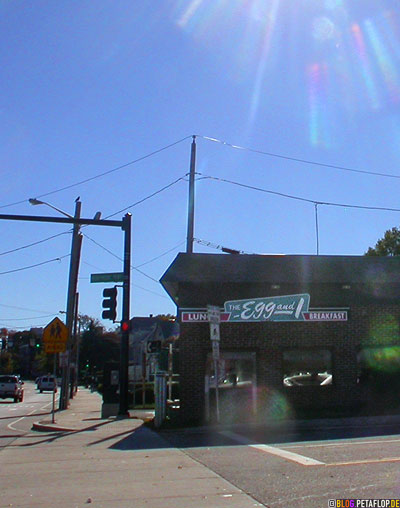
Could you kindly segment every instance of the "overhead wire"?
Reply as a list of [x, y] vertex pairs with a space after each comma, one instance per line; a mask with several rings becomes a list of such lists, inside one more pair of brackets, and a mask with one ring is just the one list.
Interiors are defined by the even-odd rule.
[[[45, 312], [50, 313], [50, 311], [44, 310], [39, 310], [22, 307], [9, 305], [0, 303], [0, 307], [13, 308], [11, 309], [24, 310], [33, 312], [37, 312], [41, 313]], [[52, 314], [57, 314], [53, 312]]]
[[[187, 175], [186, 173], [185, 175], [164, 186], [151, 194], [140, 200], [128, 206], [123, 209], [108, 216], [107, 219], [124, 211], [134, 207], [153, 197], [158, 194], [171, 187], [177, 183], [185, 178]], [[71, 230], [65, 232], [57, 234], [42, 240], [14, 249], [5, 252], [0, 254], [1, 255], [7, 254], [13, 252], [39, 244], [61, 235], [69, 233]], [[66, 256], [62, 256], [61, 258], [57, 258], [33, 265], [9, 271], [1, 272], [0, 271], [0, 275], [16, 272], [43, 265], [49, 263], [53, 261], [61, 259]], [[84, 234], [87, 238], [112, 255], [118, 259], [122, 261], [122, 258], [111, 251], [88, 236], [89, 235]], [[147, 277], [153, 281], [158, 283], [158, 281], [136, 267], [131, 266], [132, 269], [137, 271], [146, 277]]]
[[33, 317], [21, 318], [0, 318], [0, 321], [18, 321], [36, 319], [40, 319], [54, 316], [54, 313], [51, 314], [38, 316]]
[[234, 149], [241, 150], [258, 154], [290, 161], [322, 167], [357, 173], [390, 178], [400, 179], [400, 175], [396, 175], [388, 173], [376, 172], [364, 170], [338, 165], [326, 163], [300, 158], [288, 156], [284, 155], [236, 145], [230, 143], [219, 139], [200, 135], [195, 135], [205, 140], [206, 140], [224, 145]]
[[26, 245], [10, 250], [6, 251], [0, 253], [0, 257], [1, 256], [12, 253], [31, 247], [45, 242], [55, 238], [71, 232], [73, 230], [69, 230], [46, 238]]
[[205, 177], [204, 178], [226, 183], [245, 188], [283, 197], [290, 199], [306, 202], [315, 205], [321, 205], [338, 207], [349, 208], [372, 210], [385, 211], [400, 212], [399, 208], [384, 207], [361, 205], [357, 205], [324, 201], [315, 200], [302, 197], [279, 192], [263, 188], [234, 181], [223, 178], [206, 175], [202, 175], [202, 173], [196, 173]]
[[136, 269], [141, 267], [152, 262], [157, 260], [171, 252], [175, 250], [182, 245], [186, 243], [186, 241], [182, 241], [170, 249], [155, 257], [149, 260], [148, 261], [135, 266]]
[[19, 268], [2, 272], [0, 272], [0, 275], [3, 275], [22, 271], [40, 266], [56, 261], [60, 261], [65, 258], [70, 256], [70, 254], [69, 254], [58, 257], [42, 262], [24, 267]]
[[108, 219], [115, 216], [140, 204], [169, 188], [176, 184], [180, 181], [183, 181], [188, 174], [187, 172], [183, 177], [180, 177], [172, 182], [168, 184], [156, 191], [142, 199], [116, 212], [105, 217], [107, 219]]
[[[178, 140], [163, 147], [131, 161], [106, 171], [85, 179], [80, 181], [45, 193], [39, 194], [34, 197], [40, 198], [55, 194], [69, 189], [89, 182], [102, 177], [120, 170], [129, 166], [135, 164], [153, 156], [174, 146], [192, 137], [191, 135]], [[23, 203], [27, 201], [27, 198], [22, 200], [4, 205], [0, 205], [0, 209], [19, 204]]]

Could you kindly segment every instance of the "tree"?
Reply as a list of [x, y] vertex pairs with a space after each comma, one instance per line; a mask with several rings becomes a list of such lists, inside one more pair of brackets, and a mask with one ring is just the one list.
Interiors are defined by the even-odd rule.
[[12, 374], [14, 371], [14, 364], [12, 356], [10, 352], [6, 351], [1, 351], [0, 354], [0, 374]]
[[89, 375], [93, 375], [97, 372], [102, 371], [106, 362], [109, 361], [119, 361], [120, 353], [120, 338], [115, 332], [105, 332], [103, 327], [98, 325], [98, 321], [92, 320], [88, 325], [87, 329], [83, 333], [81, 338], [80, 355], [80, 372], [84, 371]]
[[391, 229], [386, 231], [383, 238], [379, 239], [376, 244], [374, 248], [370, 247], [369, 248], [365, 255], [370, 256], [396, 256], [400, 255], [400, 228], [394, 227]]

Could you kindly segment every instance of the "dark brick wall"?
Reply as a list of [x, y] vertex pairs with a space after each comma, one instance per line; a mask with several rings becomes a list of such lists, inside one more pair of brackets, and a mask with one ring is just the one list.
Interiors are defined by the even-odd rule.
[[[299, 407], [310, 407], [315, 408], [357, 406], [364, 403], [369, 396], [357, 382], [357, 353], [360, 347], [394, 345], [400, 345], [400, 304], [378, 302], [357, 304], [355, 299], [347, 298], [351, 301], [348, 322], [311, 322], [291, 323], [275, 322], [253, 323], [222, 323], [220, 327], [221, 336], [220, 351], [247, 351], [256, 353], [256, 369], [258, 393], [258, 414], [263, 414], [273, 398], [276, 402], [275, 407], [291, 408], [293, 412]], [[203, 421], [205, 404], [204, 389], [205, 368], [207, 353], [211, 352], [208, 323], [182, 323], [179, 342], [180, 354], [181, 407], [180, 419], [183, 423]], [[323, 387], [284, 388], [282, 382], [283, 370], [282, 361], [284, 348], [319, 348], [328, 349], [332, 352], [333, 384]], [[324, 307], [328, 307], [329, 297], [324, 295]], [[311, 290], [312, 307], [317, 306]], [[335, 297], [335, 307], [340, 305]], [[342, 302], [341, 307], [347, 306]]]

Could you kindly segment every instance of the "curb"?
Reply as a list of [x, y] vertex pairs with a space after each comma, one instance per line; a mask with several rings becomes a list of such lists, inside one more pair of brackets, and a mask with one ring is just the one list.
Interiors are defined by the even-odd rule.
[[77, 432], [80, 430], [60, 426], [55, 424], [43, 424], [39, 422], [34, 422], [32, 425], [31, 430], [37, 431], [40, 432]]

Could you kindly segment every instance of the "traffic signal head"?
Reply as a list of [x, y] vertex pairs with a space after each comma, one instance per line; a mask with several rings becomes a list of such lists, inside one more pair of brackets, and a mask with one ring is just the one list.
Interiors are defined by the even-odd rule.
[[122, 332], [126, 332], [130, 330], [130, 322], [128, 321], [122, 321], [121, 324], [121, 328]]
[[107, 309], [102, 312], [102, 319], [109, 319], [115, 322], [116, 318], [117, 296], [117, 290], [116, 286], [111, 288], [107, 288], [103, 290], [103, 295], [104, 299], [102, 303], [103, 309]]

